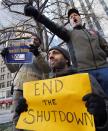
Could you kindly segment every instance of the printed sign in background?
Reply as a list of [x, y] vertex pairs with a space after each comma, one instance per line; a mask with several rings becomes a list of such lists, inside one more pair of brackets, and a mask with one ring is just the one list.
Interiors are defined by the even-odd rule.
[[33, 53], [29, 52], [29, 46], [25, 45], [23, 46], [18, 46], [8, 47], [9, 51], [9, 54], [5, 56], [7, 57], [5, 59], [6, 63], [15, 63], [13, 64], [22, 63], [32, 63], [32, 54]]
[[88, 74], [86, 73], [82, 73], [84, 74], [79, 74], [62, 77], [52, 79], [36, 81], [24, 83], [24, 96], [26, 99], [29, 107], [27, 112], [22, 113], [17, 124], [17, 128], [21, 129], [25, 129], [37, 131], [73, 131], [95, 131], [94, 122], [93, 116], [88, 113], [85, 106], [84, 102], [82, 101], [82, 97], [87, 94], [91, 92], [91, 88]]

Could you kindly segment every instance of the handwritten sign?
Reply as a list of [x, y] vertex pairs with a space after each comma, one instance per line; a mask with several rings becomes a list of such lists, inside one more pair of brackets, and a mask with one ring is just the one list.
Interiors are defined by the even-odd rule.
[[27, 112], [22, 113], [17, 124], [17, 128], [21, 129], [25, 129], [37, 131], [51, 131], [49, 130], [58, 131], [86, 131], [95, 131], [94, 122], [93, 116], [88, 113], [85, 106], [84, 102], [82, 101], [82, 97], [86, 94], [91, 92], [91, 88], [88, 74], [86, 73], [81, 73], [83, 74], [78, 74], [62, 77], [55, 78], [51, 79], [36, 81], [35, 81], [24, 83], [24, 97], [26, 98], [29, 108]]

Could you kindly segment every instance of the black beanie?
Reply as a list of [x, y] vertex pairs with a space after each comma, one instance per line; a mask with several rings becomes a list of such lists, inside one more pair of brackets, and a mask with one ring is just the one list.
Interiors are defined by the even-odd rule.
[[68, 13], [68, 19], [72, 13], [75, 13], [79, 15], [80, 17], [80, 15], [79, 11], [75, 8], [73, 8], [69, 10]]
[[71, 61], [70, 63], [70, 58], [69, 54], [67, 50], [59, 46], [55, 46], [51, 48], [50, 48], [48, 52], [55, 49], [56, 50], [60, 51], [63, 55], [68, 61], [68, 65], [70, 65]]

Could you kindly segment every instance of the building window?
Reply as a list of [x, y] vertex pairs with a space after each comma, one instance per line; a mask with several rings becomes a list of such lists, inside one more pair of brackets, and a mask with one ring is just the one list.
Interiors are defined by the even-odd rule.
[[13, 82], [9, 81], [7, 83], [7, 87], [11, 86], [11, 83]]
[[1, 66], [4, 65], [4, 60], [1, 60]]
[[1, 73], [4, 73], [5, 72], [5, 68], [7, 67], [2, 67], [1, 69]]
[[3, 91], [1, 92], [0, 93], [0, 99], [1, 99], [5, 98], [5, 94], [7, 94]]
[[12, 91], [8, 90], [6, 92], [6, 98], [11, 97], [11, 92]]
[[12, 78], [12, 77], [11, 73], [7, 73], [7, 79]]
[[4, 74], [0, 76], [0, 80], [4, 80], [5, 78], [5, 74]]
[[5, 87], [5, 83], [3, 82], [1, 83], [0, 84], [0, 88], [4, 88]]

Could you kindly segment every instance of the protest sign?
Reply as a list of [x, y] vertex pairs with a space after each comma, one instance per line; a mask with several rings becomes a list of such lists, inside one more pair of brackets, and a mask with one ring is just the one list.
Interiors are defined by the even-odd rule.
[[29, 47], [27, 46], [21, 46], [17, 47], [10, 47], [8, 48], [9, 52], [8, 56], [7, 54], [5, 59], [6, 63], [12, 63], [16, 64], [25, 63], [32, 63], [32, 54], [33, 53], [29, 52]]
[[95, 131], [94, 122], [93, 116], [88, 113], [86, 109], [85, 104], [82, 100], [82, 97], [87, 94], [91, 92], [91, 87], [89, 77], [87, 73], [80, 73], [82, 74], [78, 74], [61, 77], [50, 79], [45, 80], [35, 81], [24, 83], [24, 96], [26, 99], [29, 107], [27, 112], [22, 113], [17, 124], [17, 128], [21, 129], [25, 129], [37, 131], [51, 131], [49, 130], [58, 131], [86, 131]]
[[16, 64], [25, 63], [32, 63], [32, 54], [29, 50], [29, 48], [30, 40], [28, 39], [24, 39], [26, 40], [17, 40], [13, 42], [15, 44], [10, 44], [12, 45], [8, 47], [9, 53], [7, 54], [6, 55], [5, 59], [6, 63], [12, 63]]

